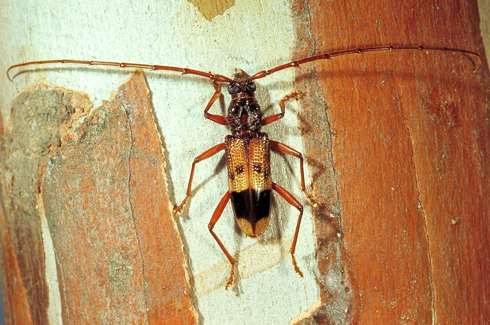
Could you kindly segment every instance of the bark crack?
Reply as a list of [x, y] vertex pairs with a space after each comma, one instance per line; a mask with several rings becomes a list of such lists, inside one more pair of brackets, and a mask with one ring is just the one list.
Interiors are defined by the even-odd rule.
[[128, 120], [129, 131], [130, 141], [130, 147], [129, 151], [127, 184], [129, 195], [129, 204], [131, 211], [132, 226], [134, 230], [137, 243], [138, 247], [138, 252], [141, 262], [141, 268], [143, 284], [143, 293], [145, 301], [145, 323], [148, 324], [148, 310], [150, 310], [149, 305], [147, 292], [147, 288], [148, 284], [146, 279], [145, 264], [144, 258], [142, 254], [142, 247], [137, 227], [137, 222], [135, 216], [133, 204], [133, 190], [131, 178], [132, 170], [132, 163], [134, 155], [135, 145], [135, 140], [133, 134], [134, 131], [132, 126], [130, 112], [127, 111], [125, 105], [121, 104], [126, 115]]
[[[43, 192], [42, 188], [46, 174], [48, 161], [53, 156], [53, 152], [50, 151], [44, 162], [39, 169], [39, 180], [35, 195], [35, 205], [38, 217], [39, 217], [41, 226], [41, 231], [45, 260], [45, 276], [47, 285], [48, 301], [47, 315], [50, 323], [55, 324], [62, 324], [62, 317], [61, 296], [60, 292], [61, 288], [65, 289], [64, 278], [58, 274], [55, 250], [44, 207]], [[69, 315], [67, 315], [67, 319], [69, 319]], [[60, 286], [60, 280], [62, 285]]]
[[427, 257], [429, 264], [429, 280], [431, 295], [431, 304], [432, 320], [432, 324], [437, 324], [437, 316], [435, 310], [435, 289], [433, 283], [433, 278], [432, 276], [434, 272], [432, 261], [431, 252], [431, 246], [430, 237], [428, 231], [428, 220], [421, 200], [417, 169], [415, 165], [414, 145], [414, 141], [413, 137], [411, 133], [410, 127], [405, 120], [405, 126], [406, 126], [410, 141], [410, 150], [414, 175], [415, 186], [418, 204], [418, 212], [422, 215], [424, 222], [424, 233], [426, 238], [427, 246]]

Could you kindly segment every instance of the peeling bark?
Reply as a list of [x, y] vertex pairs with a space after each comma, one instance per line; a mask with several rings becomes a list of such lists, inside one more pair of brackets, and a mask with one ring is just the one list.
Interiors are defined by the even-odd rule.
[[[2, 186], [5, 210], [4, 238], [11, 238], [13, 255], [6, 268], [19, 271], [9, 275], [8, 284], [16, 277], [22, 282], [15, 287], [6, 287], [5, 291], [10, 297], [6, 310], [7, 320], [13, 323], [47, 324], [58, 312], [65, 323], [107, 323], [160, 324], [195, 323], [198, 317], [190, 296], [185, 256], [177, 227], [172, 215], [166, 187], [164, 154], [149, 98], [149, 91], [141, 73], [136, 73], [128, 82], [121, 86], [113, 99], [94, 109], [86, 96], [62, 89], [51, 89], [42, 85], [19, 96], [13, 106], [10, 129], [5, 134], [2, 154], [4, 158]], [[46, 248], [54, 251], [56, 269], [53, 283], [46, 280], [50, 276], [45, 265]], [[52, 239], [52, 248], [43, 241], [43, 235]], [[41, 231], [43, 220], [48, 226], [45, 234]]]

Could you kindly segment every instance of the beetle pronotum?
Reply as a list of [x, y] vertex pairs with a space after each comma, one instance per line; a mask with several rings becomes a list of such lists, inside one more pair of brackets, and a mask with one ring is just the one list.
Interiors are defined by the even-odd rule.
[[[281, 70], [320, 60], [329, 59], [340, 56], [358, 54], [377, 51], [424, 51], [460, 53], [478, 59], [474, 63], [477, 71], [481, 60], [477, 53], [462, 49], [414, 46], [374, 46], [326, 53], [287, 63], [268, 70], [262, 70], [250, 76], [243, 71], [236, 72], [233, 79], [219, 74], [184, 68], [170, 66], [100, 61], [68, 60], [50, 60], [26, 62], [11, 66], [7, 71], [7, 77], [12, 80], [10, 73], [13, 69], [39, 64], [71, 63], [76, 64], [113, 66], [124, 68], [132, 68], [173, 71], [201, 76], [212, 80], [215, 91], [204, 111], [205, 118], [222, 125], [230, 126], [232, 134], [225, 137], [225, 142], [214, 146], [195, 158], [192, 166], [185, 198], [173, 211], [177, 214], [181, 213], [191, 195], [192, 183], [196, 164], [225, 150], [228, 172], [229, 189], [222, 197], [208, 225], [210, 232], [231, 264], [230, 276], [226, 284], [226, 289], [233, 284], [236, 260], [231, 256], [213, 229], [229, 200], [231, 200], [236, 222], [240, 228], [247, 236], [255, 238], [263, 234], [267, 227], [270, 219], [271, 193], [273, 189], [290, 204], [300, 211], [290, 251], [295, 272], [302, 276], [294, 256], [303, 212], [303, 207], [299, 201], [285, 189], [272, 181], [270, 166], [270, 148], [300, 159], [301, 189], [313, 205], [317, 205], [316, 201], [306, 191], [302, 154], [287, 145], [269, 139], [267, 133], [261, 132], [261, 127], [281, 119], [285, 113], [285, 101], [300, 98], [300, 93], [296, 91], [286, 96], [279, 101], [281, 113], [263, 118], [260, 107], [254, 95], [256, 88], [254, 81]], [[228, 91], [232, 97], [227, 117], [208, 113], [215, 101], [221, 96], [221, 83], [228, 83]]]

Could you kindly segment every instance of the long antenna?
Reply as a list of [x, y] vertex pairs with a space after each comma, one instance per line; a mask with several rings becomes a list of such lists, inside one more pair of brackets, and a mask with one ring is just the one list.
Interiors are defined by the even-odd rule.
[[[288, 68], [295, 67], [314, 61], [331, 59], [336, 57], [357, 54], [361, 54], [370, 52], [410, 50], [411, 51], [433, 51], [459, 53], [469, 57], [475, 68], [474, 72], [478, 71], [481, 65], [481, 59], [479, 54], [475, 52], [467, 50], [454, 48], [448, 48], [416, 46], [376, 46], [372, 47], [368, 47], [329, 52], [319, 55], [309, 57], [284, 64], [268, 70], [263, 70], [256, 73], [251, 77], [251, 80], [260, 79], [265, 77], [271, 74]], [[132, 68], [152, 70], [156, 71], [161, 70], [180, 72], [182, 74], [192, 74], [208, 78], [214, 81], [231, 83], [232, 79], [223, 75], [191, 69], [171, 66], [118, 62], [63, 59], [50, 60], [33, 61], [12, 65], [7, 71], [7, 77], [12, 82], [14, 76], [9, 75], [13, 69], [23, 67], [34, 65], [41, 65], [62, 63], [63, 64], [79, 64], [97, 66], [111, 66], [123, 68]], [[476, 61], [472, 59], [476, 57]]]
[[[268, 70], [263, 70], [258, 72], [251, 77], [252, 80], [259, 79], [282, 70], [293, 67], [299, 67], [303, 64], [314, 61], [330, 59], [341, 56], [356, 54], [361, 54], [369, 52], [404, 50], [429, 51], [441, 51], [446, 52], [461, 53], [469, 56], [475, 67], [474, 72], [478, 71], [481, 65], [481, 59], [479, 54], [475, 52], [463, 49], [449, 48], [414, 46], [377, 46], [373, 47], [369, 47], [330, 52], [290, 62]], [[476, 64], [471, 57], [476, 57], [477, 59]]]
[[222, 75], [205, 72], [197, 70], [177, 67], [170, 66], [156, 65], [132, 63], [119, 62], [99, 61], [78, 60], [66, 59], [58, 59], [54, 60], [33, 61], [12, 65], [7, 71], [7, 76], [10, 81], [13, 81], [13, 77], [10, 76], [10, 71], [16, 68], [34, 65], [41, 65], [61, 63], [64, 64], [79, 64], [97, 66], [113, 66], [123, 68], [132, 68], [152, 70], [156, 71], [159, 70], [163, 70], [180, 72], [182, 74], [190, 74], [202, 76], [219, 82], [231, 82], [232, 79]]

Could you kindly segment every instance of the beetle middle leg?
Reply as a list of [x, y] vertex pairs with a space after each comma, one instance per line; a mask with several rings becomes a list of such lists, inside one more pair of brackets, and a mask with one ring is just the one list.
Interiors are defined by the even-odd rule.
[[214, 238], [230, 262], [231, 264], [231, 269], [230, 276], [226, 284], [225, 288], [227, 289], [233, 284], [234, 274], [235, 265], [236, 261], [229, 253], [217, 235], [213, 231], [214, 226], [221, 216], [227, 204], [231, 197], [230, 191], [227, 191], [220, 201], [208, 225], [208, 228], [211, 234]]
[[270, 147], [280, 152], [291, 155], [300, 159], [300, 165], [301, 183], [300, 188], [301, 190], [306, 196], [314, 207], [318, 206], [318, 202], [316, 202], [310, 194], [306, 192], [305, 183], [304, 171], [303, 162], [303, 158], [302, 154], [298, 151], [282, 143], [272, 140], [270, 140]]
[[[306, 192], [304, 172], [303, 163], [303, 158], [302, 154], [298, 151], [286, 145], [276, 141], [270, 140], [270, 144], [271, 148], [275, 149], [283, 153], [287, 154], [292, 155], [300, 159], [301, 183], [301, 189], [310, 201], [313, 206], [318, 206], [318, 202], [316, 202], [310, 194]], [[285, 113], [285, 102], [294, 99], [298, 100], [303, 94], [297, 90], [285, 96], [279, 101], [279, 105], [281, 109], [281, 113], [266, 117], [262, 121], [261, 125], [266, 125], [274, 122], [284, 117]]]
[[300, 270], [296, 262], [294, 254], [300, 227], [301, 222], [303, 213], [303, 207], [299, 201], [290, 193], [282, 187], [276, 184], [277, 183], [272, 183], [272, 189], [276, 191], [280, 195], [290, 204], [299, 210], [300, 213], [298, 219], [292, 245], [290, 251], [292, 258], [292, 263], [297, 274], [303, 277], [303, 273]]
[[178, 207], [174, 209], [174, 214], [180, 214], [182, 211], [187, 201], [191, 195], [191, 190], [193, 177], [196, 163], [209, 158], [213, 156], [225, 148], [225, 143], [221, 143], [207, 150], [203, 153], [196, 157], [193, 162], [190, 176], [187, 190], [186, 195], [186, 196]]

